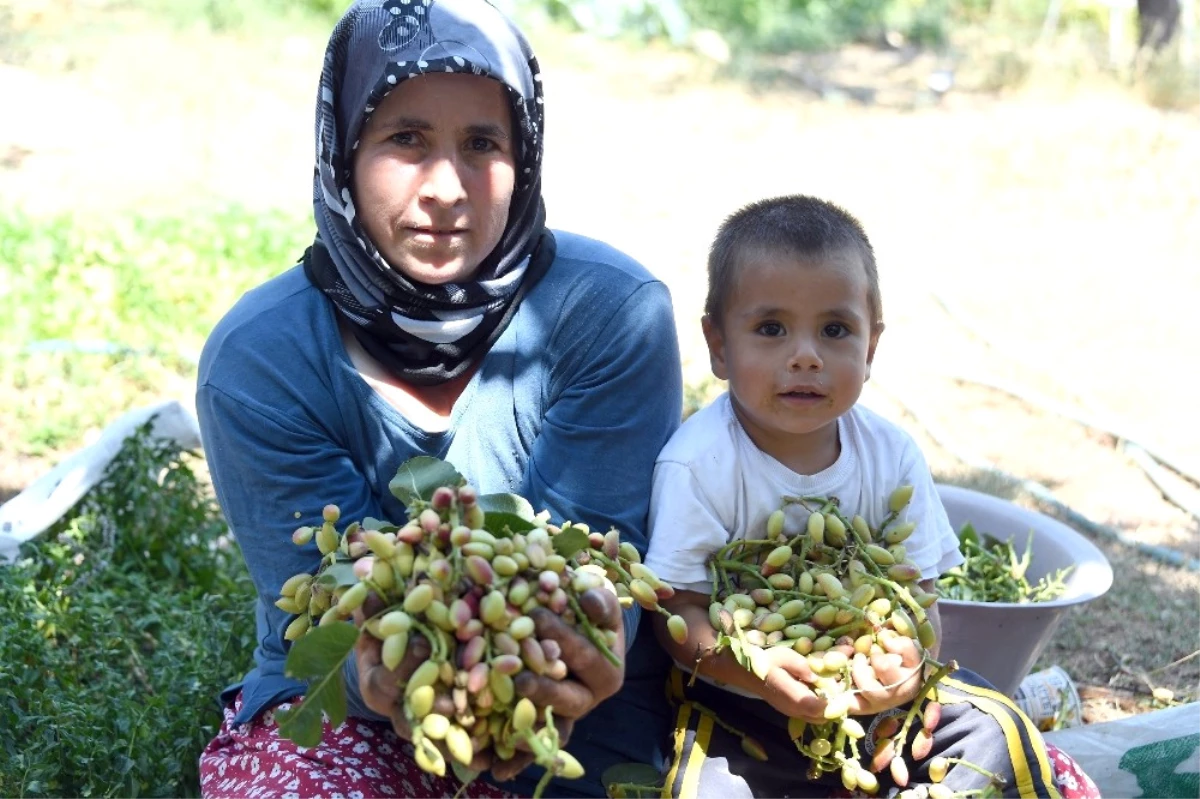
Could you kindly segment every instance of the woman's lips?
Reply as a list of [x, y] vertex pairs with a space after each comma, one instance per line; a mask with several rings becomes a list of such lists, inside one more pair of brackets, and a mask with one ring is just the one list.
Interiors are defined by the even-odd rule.
[[417, 241], [421, 241], [433, 243], [438, 242], [447, 242], [462, 238], [469, 232], [465, 229], [451, 228], [437, 229], [439, 228], [408, 228], [413, 239]]

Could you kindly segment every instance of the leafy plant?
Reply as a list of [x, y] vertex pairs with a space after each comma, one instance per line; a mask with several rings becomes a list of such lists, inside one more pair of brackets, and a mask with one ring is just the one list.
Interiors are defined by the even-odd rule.
[[960, 551], [965, 559], [964, 563], [943, 573], [937, 583], [938, 593], [944, 598], [963, 601], [986, 602], [1027, 603], [1050, 601], [1062, 595], [1066, 591], [1065, 579], [1075, 567], [1071, 566], [1041, 577], [1036, 583], [1031, 583], [1026, 575], [1033, 553], [1033, 533], [1031, 529], [1025, 550], [1021, 556], [1017, 555], [1011, 541], [1001, 541], [990, 535], [979, 534], [969, 522], [959, 532]]
[[244, 671], [253, 645], [252, 587], [235, 545], [229, 539], [212, 495], [193, 469], [194, 457], [172, 441], [152, 438], [147, 424], [129, 438], [98, 484], [53, 529], [23, 548], [19, 561], [0, 570], [0, 730], [0, 796], [198, 796], [197, 758], [221, 721], [215, 695]]

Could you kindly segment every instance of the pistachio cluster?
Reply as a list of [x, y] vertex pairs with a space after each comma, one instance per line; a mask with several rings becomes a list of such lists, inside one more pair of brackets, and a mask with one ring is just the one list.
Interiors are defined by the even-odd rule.
[[[784, 497], [783, 505], [769, 516], [763, 538], [733, 541], [708, 561], [713, 590], [708, 619], [717, 633], [717, 649], [729, 649], [740, 664], [764, 679], [769, 668], [764, 653], [768, 647], [788, 647], [805, 656], [816, 679], [815, 692], [826, 700], [825, 723], [815, 724], [791, 718], [788, 729], [796, 748], [810, 759], [809, 777], [837, 771], [845, 788], [874, 795], [880, 787], [877, 775], [886, 768], [901, 789], [909, 784], [909, 767], [903, 751], [914, 722], [921, 724], [907, 753], [915, 760], [928, 757], [942, 707], [929, 697], [937, 681], [954, 666], [941, 666], [924, 681], [917, 700], [903, 721], [895, 716], [876, 726], [871, 742], [861, 742], [867, 731], [849, 714], [856, 689], [851, 668], [869, 666], [873, 657], [885, 656], [887, 639], [897, 636], [912, 638], [923, 651], [935, 644], [935, 632], [926, 612], [938, 597], [921, 589], [919, 569], [907, 556], [904, 542], [913, 534], [915, 523], [898, 521], [912, 497], [912, 486], [901, 486], [891, 493], [884, 522], [873, 529], [861, 515], [846, 517], [834, 497]], [[785, 531], [785, 507], [798, 504], [809, 512], [803, 531]], [[752, 755], [765, 757], [760, 744], [744, 735], [743, 746]]]
[[[593, 624], [580, 605], [580, 597], [589, 589], [604, 588], [616, 594], [623, 608], [636, 602], [646, 609], [670, 615], [658, 603], [674, 592], [641, 562], [639, 552], [614, 529], [602, 534], [581, 523], [552, 524], [546, 511], [528, 518], [509, 512], [486, 513], [473, 487], [465, 483], [436, 486], [427, 499], [412, 497], [402, 526], [369, 518], [337, 529], [341, 511], [334, 505], [325, 506], [321, 526], [297, 528], [293, 542], [303, 546], [314, 539], [323, 559], [317, 574], [296, 574], [282, 586], [277, 606], [295, 616], [284, 636], [292, 641], [328, 625], [346, 624], [372, 593], [379, 598], [369, 605], [383, 607], [366, 619], [362, 630], [382, 641], [382, 660], [391, 669], [401, 662], [414, 636], [425, 637], [432, 653], [404, 683], [403, 713], [411, 728], [416, 761], [424, 771], [444, 776], [449, 762], [461, 776], [478, 753], [489, 752], [494, 759], [510, 760], [522, 741], [546, 772], [536, 796], [553, 774], [576, 779], [584, 773], [579, 761], [562, 749], [549, 707], [541, 716], [529, 698], [517, 698], [514, 681], [524, 670], [559, 681], [568, 677], [568, 666], [555, 639], [539, 639], [531, 611], [543, 606], [584, 634], [613, 664], [621, 665], [616, 632]], [[672, 629], [684, 620], [672, 617]]]

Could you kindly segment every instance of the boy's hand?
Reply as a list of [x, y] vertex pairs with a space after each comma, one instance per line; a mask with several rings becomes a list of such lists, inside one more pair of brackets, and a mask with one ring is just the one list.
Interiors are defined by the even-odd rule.
[[908, 703], [916, 697], [923, 682], [924, 670], [924, 652], [913, 639], [900, 635], [883, 639], [882, 645], [886, 652], [868, 657], [860, 653], [854, 655], [851, 662], [851, 675], [859, 692], [855, 693], [850, 710], [850, 715], [870, 715]]
[[762, 683], [760, 695], [774, 708], [786, 716], [816, 723], [823, 723], [826, 700], [817, 696], [811, 688], [816, 678], [808, 664], [807, 658], [788, 647], [768, 647], [762, 651], [771, 667]]

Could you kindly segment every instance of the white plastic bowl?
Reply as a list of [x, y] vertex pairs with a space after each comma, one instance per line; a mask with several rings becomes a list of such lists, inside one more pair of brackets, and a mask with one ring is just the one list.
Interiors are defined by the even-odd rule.
[[938, 599], [943, 631], [939, 660], [946, 662], [952, 659], [989, 680], [1002, 692], [1012, 697], [1050, 640], [1068, 609], [1101, 597], [1111, 586], [1114, 575], [1110, 564], [1099, 549], [1075, 530], [1048, 516], [994, 496], [957, 486], [937, 485], [938, 491], [951, 523], [957, 533], [969, 521], [980, 535], [989, 535], [1001, 541], [1010, 541], [1018, 556], [1023, 554], [1029, 541], [1029, 530], [1033, 530], [1031, 562], [1026, 576], [1031, 584], [1048, 574], [1071, 565], [1075, 567], [1065, 580], [1066, 592], [1056, 600], [1036, 603], [991, 603]]

